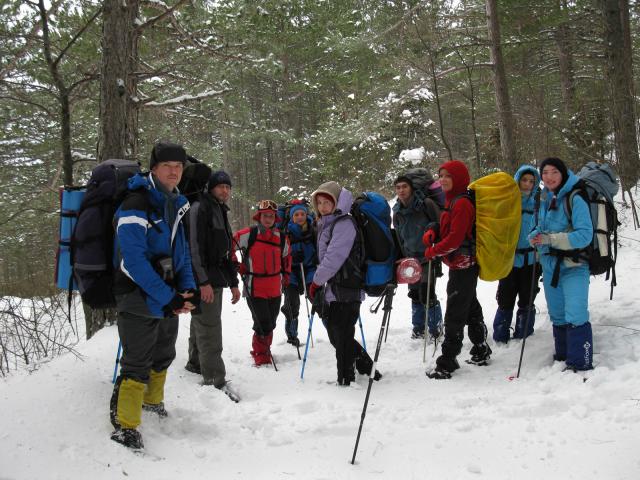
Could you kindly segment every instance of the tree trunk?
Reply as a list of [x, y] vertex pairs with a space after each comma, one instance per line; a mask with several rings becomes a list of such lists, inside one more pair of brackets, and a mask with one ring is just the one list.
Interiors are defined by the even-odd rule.
[[69, 89], [65, 84], [59, 70], [59, 59], [54, 60], [52, 54], [49, 27], [49, 17], [43, 0], [39, 0], [38, 7], [42, 25], [42, 34], [43, 50], [49, 71], [57, 91], [57, 97], [59, 105], [61, 151], [63, 159], [63, 181], [65, 186], [73, 186], [73, 163], [71, 149], [71, 119], [69, 93]]
[[636, 118], [634, 106], [634, 94], [632, 70], [630, 38], [625, 38], [629, 31], [629, 9], [628, 0], [602, 0], [601, 4], [605, 23], [605, 69], [610, 95], [610, 113], [612, 117], [614, 130], [616, 156], [618, 164], [618, 170], [624, 190], [629, 191], [638, 181], [638, 173], [640, 168], [636, 132]]
[[479, 175], [481, 172], [481, 159], [480, 148], [478, 138], [476, 115], [476, 96], [475, 87], [473, 81], [473, 75], [472, 68], [466, 61], [458, 49], [456, 49], [456, 53], [464, 67], [467, 75], [467, 80], [469, 88], [469, 94], [468, 98], [470, 105], [470, 118], [474, 143], [474, 151], [476, 163], [476, 170]]
[[[571, 49], [569, 23], [568, 19], [561, 22], [558, 26], [555, 33], [555, 39], [558, 53], [559, 71], [564, 110], [567, 120], [571, 118], [574, 108], [575, 90], [573, 60], [573, 53]], [[558, 15], [567, 14], [567, 9], [566, 0], [558, 0]]]
[[441, 105], [436, 72], [435, 67], [434, 55], [431, 49], [427, 49], [429, 60], [431, 78], [438, 115], [439, 129], [440, 138], [444, 145], [448, 155], [449, 160], [453, 160], [453, 154], [444, 132], [444, 122]]
[[[137, 64], [137, 43], [138, 33], [135, 27], [135, 20], [138, 14], [139, 4], [138, 0], [105, 0], [103, 7], [102, 61], [100, 83], [100, 125], [97, 156], [98, 162], [113, 158], [135, 158], [137, 130], [137, 111], [131, 98], [136, 96], [136, 81], [134, 74]], [[107, 323], [115, 323], [116, 315], [115, 309], [92, 310], [86, 303], [83, 307], [85, 314], [87, 340]]]
[[102, 60], [100, 90], [100, 126], [97, 157], [99, 162], [112, 158], [132, 158], [136, 152], [137, 122], [137, 114], [134, 104], [137, 83], [133, 74], [137, 64], [137, 39], [138, 35], [135, 24], [139, 8], [139, 0], [105, 0], [103, 10]]
[[488, 30], [490, 45], [490, 55], [493, 66], [493, 78], [495, 91], [496, 105], [500, 135], [500, 142], [503, 164], [504, 168], [515, 171], [517, 164], [515, 140], [513, 132], [514, 130], [514, 121], [511, 108], [507, 80], [501, 46], [500, 26], [497, 7], [497, 0], [486, 0], [486, 9]]

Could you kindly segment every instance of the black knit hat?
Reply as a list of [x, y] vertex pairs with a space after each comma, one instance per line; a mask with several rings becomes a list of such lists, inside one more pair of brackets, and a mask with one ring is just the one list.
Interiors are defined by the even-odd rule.
[[549, 165], [553, 166], [559, 170], [562, 176], [562, 181], [559, 186], [557, 190], [561, 189], [568, 179], [568, 170], [566, 166], [562, 160], [556, 157], [550, 157], [546, 158], [540, 163], [539, 171], [542, 178], [542, 173], [545, 166]]
[[150, 170], [159, 163], [174, 161], [180, 162], [184, 165], [187, 160], [186, 150], [180, 145], [168, 142], [159, 142], [154, 145], [151, 154], [149, 168]]
[[230, 188], [232, 185], [231, 179], [228, 173], [222, 170], [217, 170], [212, 173], [210, 177], [208, 183], [207, 188], [208, 192], [218, 185], [223, 184], [229, 185]]

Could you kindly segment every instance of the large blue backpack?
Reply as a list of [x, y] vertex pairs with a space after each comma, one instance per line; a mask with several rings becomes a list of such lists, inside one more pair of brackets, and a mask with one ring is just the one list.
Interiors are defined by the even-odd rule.
[[385, 197], [375, 192], [364, 192], [354, 200], [351, 210], [351, 215], [355, 221], [362, 247], [362, 265], [364, 272], [364, 290], [370, 296], [379, 296], [383, 294], [388, 283], [395, 283], [395, 262], [398, 256], [396, 244], [394, 240], [391, 228], [391, 209]]

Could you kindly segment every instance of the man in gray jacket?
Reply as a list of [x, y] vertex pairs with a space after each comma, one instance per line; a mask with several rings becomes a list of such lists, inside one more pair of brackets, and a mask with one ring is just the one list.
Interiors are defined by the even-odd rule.
[[202, 302], [200, 313], [192, 314], [189, 343], [189, 359], [185, 368], [193, 373], [202, 374], [204, 385], [212, 385], [224, 392], [235, 402], [239, 401], [238, 395], [230, 389], [225, 377], [226, 371], [222, 355], [222, 322], [221, 318], [223, 289], [230, 286], [232, 295], [231, 304], [237, 303], [241, 296], [239, 288], [237, 274], [231, 257], [232, 247], [232, 233], [228, 218], [229, 208], [227, 204], [231, 196], [231, 179], [227, 173], [221, 170], [212, 173], [207, 186], [207, 193], [201, 194], [191, 207], [189, 221], [189, 241], [193, 266], [193, 271], [200, 289]]

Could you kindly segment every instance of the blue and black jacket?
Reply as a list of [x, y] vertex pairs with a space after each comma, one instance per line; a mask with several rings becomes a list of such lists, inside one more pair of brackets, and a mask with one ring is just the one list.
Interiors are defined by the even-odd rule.
[[519, 184], [521, 177], [525, 174], [530, 174], [534, 176], [534, 187], [530, 193], [521, 193], [521, 210], [522, 214], [521, 221], [521, 227], [514, 260], [514, 267], [520, 268], [526, 265], [533, 265], [536, 261], [535, 251], [529, 242], [529, 233], [536, 227], [536, 211], [539, 207], [540, 199], [540, 175], [537, 169], [531, 165], [523, 165], [517, 171], [514, 176], [515, 181]]
[[301, 292], [303, 287], [302, 281], [301, 264], [305, 273], [305, 279], [306, 285], [310, 285], [313, 279], [317, 266], [316, 233], [312, 218], [309, 214], [307, 217], [307, 228], [303, 230], [301, 226], [292, 221], [288, 222], [287, 231], [291, 245], [292, 265], [290, 279], [290, 285], [297, 286]]
[[[189, 204], [185, 197], [177, 193], [165, 194], [156, 186], [153, 176], [149, 174], [137, 174], [129, 179], [128, 186], [129, 192], [116, 212], [114, 218], [115, 233], [114, 264], [116, 271], [116, 295], [118, 310], [155, 318], [164, 318], [163, 309], [177, 293], [196, 288], [192, 270], [190, 254], [181, 218], [189, 211]], [[169, 257], [173, 270], [173, 280], [169, 283], [164, 280], [158, 270], [158, 259]]]

